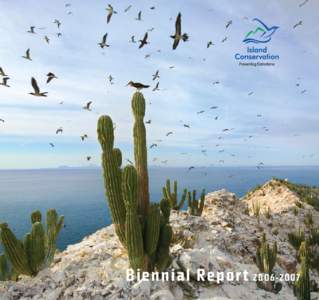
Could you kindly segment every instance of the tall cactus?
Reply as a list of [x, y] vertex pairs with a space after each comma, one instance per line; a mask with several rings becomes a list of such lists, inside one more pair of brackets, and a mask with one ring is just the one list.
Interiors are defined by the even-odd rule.
[[180, 202], [178, 204], [178, 202], [177, 181], [175, 179], [173, 186], [173, 194], [171, 191], [171, 187], [170, 189], [171, 184], [169, 179], [167, 179], [165, 188], [164, 186], [163, 189], [163, 194], [164, 198], [168, 200], [169, 203], [171, 208], [174, 210], [179, 210], [183, 208], [185, 201], [187, 193], [187, 189], [184, 189], [181, 198]]
[[135, 166], [137, 171], [138, 179], [138, 191], [139, 207], [139, 211], [141, 215], [145, 215], [147, 213], [149, 202], [149, 183], [148, 179], [147, 158], [146, 132], [146, 129], [143, 121], [145, 114], [145, 100], [143, 94], [139, 92], [135, 92], [132, 99], [132, 107], [133, 113], [135, 120], [133, 130], [134, 146], [134, 150]]
[[102, 149], [102, 163], [104, 174], [104, 179], [106, 194], [116, 232], [123, 245], [127, 250], [131, 268], [135, 270], [140, 269], [146, 271], [150, 271], [154, 269], [165, 269], [170, 261], [169, 252], [172, 230], [169, 224], [170, 207], [168, 202], [164, 198], [160, 204], [149, 203], [149, 195], [147, 161], [146, 132], [143, 120], [145, 113], [145, 101], [143, 96], [140, 92], [136, 92], [133, 96], [132, 101], [132, 108], [135, 119], [133, 132], [134, 138], [134, 143], [135, 167], [130, 165], [121, 170], [122, 159], [120, 150], [114, 147], [114, 132], [112, 120], [109, 116], [101, 116], [98, 122], [98, 136]]
[[192, 194], [191, 192], [189, 192], [187, 193], [188, 201], [188, 210], [191, 215], [197, 216], [201, 216], [203, 211], [205, 200], [205, 189], [203, 189], [199, 200], [196, 199], [196, 190], [193, 190]]
[[17, 280], [19, 274], [15, 271], [7, 258], [5, 254], [1, 254], [3, 255], [0, 255], [0, 281], [6, 281], [10, 280], [15, 281]]
[[299, 251], [301, 259], [301, 267], [299, 273], [298, 271], [299, 277], [295, 284], [294, 291], [296, 296], [298, 300], [310, 300], [311, 298], [310, 276], [309, 273], [309, 251], [308, 246], [306, 242], [302, 242]]
[[275, 241], [272, 248], [272, 250], [267, 242], [265, 232], [262, 237], [261, 245], [257, 248], [256, 255], [256, 264], [261, 272], [269, 274], [271, 274], [274, 267], [276, 263], [277, 255], [277, 245]]
[[108, 202], [116, 232], [122, 244], [125, 246], [125, 223], [126, 213], [122, 194], [121, 177], [121, 157], [119, 149], [114, 148], [114, 129], [112, 119], [108, 116], [103, 116], [99, 118], [97, 128], [98, 138], [102, 148], [102, 163], [104, 174], [104, 178], [105, 190]]
[[41, 270], [51, 264], [56, 250], [56, 241], [59, 233], [63, 225], [64, 219], [62, 215], [59, 219], [55, 210], [51, 209], [47, 211], [47, 227], [46, 232], [41, 222], [41, 213], [38, 211], [31, 214], [31, 219], [32, 227], [31, 232], [26, 234], [23, 242], [17, 239], [6, 223], [0, 224], [0, 236], [5, 252], [6, 257], [8, 258], [17, 273], [30, 276], [34, 276]]

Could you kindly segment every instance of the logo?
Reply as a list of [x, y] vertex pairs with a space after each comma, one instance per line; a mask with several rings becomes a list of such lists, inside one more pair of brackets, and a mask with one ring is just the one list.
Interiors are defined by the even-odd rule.
[[259, 19], [254, 17], [253, 21], [255, 21], [259, 24], [257, 26], [254, 30], [250, 30], [246, 35], [243, 41], [243, 43], [247, 43], [245, 44], [252, 43], [256, 44], [263, 43], [268, 43], [271, 39], [272, 36], [276, 31], [279, 27], [277, 26], [268, 27], [266, 24]]

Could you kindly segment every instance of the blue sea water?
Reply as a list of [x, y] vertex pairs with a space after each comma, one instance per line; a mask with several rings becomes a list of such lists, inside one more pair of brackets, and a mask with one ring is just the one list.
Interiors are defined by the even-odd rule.
[[[101, 169], [52, 169], [48, 170], [6, 170], [0, 171], [0, 222], [7, 222], [20, 239], [24, 234], [30, 230], [30, 212], [39, 209], [44, 213], [48, 208], [55, 208], [59, 214], [65, 215], [65, 222], [66, 226], [62, 231], [59, 237], [58, 244], [59, 249], [64, 250], [66, 246], [80, 241], [85, 236], [111, 223], [109, 211], [105, 200], [102, 173]], [[198, 168], [188, 171], [184, 168], [154, 168], [149, 169], [150, 185], [150, 190], [152, 201], [160, 201], [162, 187], [165, 183], [166, 178], [177, 179], [179, 184], [179, 192], [183, 187], [200, 191], [203, 187], [208, 192], [223, 188], [226, 188], [242, 197], [246, 192], [257, 185], [263, 183], [273, 177], [287, 178], [293, 182], [314, 185], [319, 185], [319, 167], [267, 167], [260, 169], [249, 167], [232, 167]]]

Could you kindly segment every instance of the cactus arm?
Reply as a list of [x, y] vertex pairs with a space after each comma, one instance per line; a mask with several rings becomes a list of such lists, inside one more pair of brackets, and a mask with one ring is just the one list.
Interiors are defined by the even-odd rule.
[[160, 228], [160, 222], [161, 216], [159, 206], [158, 204], [151, 204], [149, 207], [149, 212], [146, 218], [145, 235], [144, 239], [145, 249], [147, 253], [152, 258], [157, 248], [158, 240], [159, 240]]
[[19, 241], [8, 227], [7, 224], [4, 223], [0, 225], [1, 233], [1, 239], [5, 252], [6, 255], [12, 264], [13, 266], [19, 273], [31, 276], [33, 274], [28, 262], [27, 256], [24, 248], [22, 242]]
[[114, 144], [114, 135], [113, 122], [109, 116], [101, 116], [98, 121], [97, 131], [98, 133], [98, 138], [101, 145], [103, 151], [102, 156], [102, 164], [104, 176], [104, 180], [105, 190], [112, 218], [115, 228], [117, 234], [122, 244], [125, 245], [125, 208], [122, 195], [121, 178], [121, 170], [119, 164], [119, 150], [116, 150], [113, 148]]
[[41, 212], [38, 210], [33, 212], [32, 211], [31, 218], [31, 222], [32, 224], [36, 222], [41, 222], [42, 218]]
[[187, 189], [184, 189], [181, 199], [181, 200], [178, 206], [178, 210], [181, 210], [184, 206], [184, 205], [186, 198], [187, 193]]
[[166, 224], [161, 227], [158, 246], [157, 253], [156, 262], [156, 266], [159, 271], [161, 271], [165, 269], [169, 263], [170, 262], [169, 249], [173, 234], [171, 226], [167, 224]]
[[29, 240], [28, 244], [28, 248], [26, 250], [28, 257], [30, 268], [31, 268], [33, 273], [36, 274], [42, 269], [45, 261], [45, 255], [46, 257], [45, 248], [45, 234], [44, 229], [41, 223], [37, 222], [32, 225], [32, 228], [31, 233], [28, 238]]
[[146, 215], [147, 213], [150, 200], [149, 199], [149, 184], [148, 180], [147, 159], [146, 131], [143, 119], [145, 115], [145, 100], [142, 93], [138, 92], [135, 92], [132, 98], [132, 108], [135, 120], [133, 129], [134, 145], [134, 152], [135, 164], [138, 177], [138, 185], [139, 213], [142, 215]]

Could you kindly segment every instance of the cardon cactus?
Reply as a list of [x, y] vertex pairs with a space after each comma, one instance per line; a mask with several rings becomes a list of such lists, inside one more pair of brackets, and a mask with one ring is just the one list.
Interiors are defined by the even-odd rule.
[[47, 211], [47, 228], [45, 230], [41, 222], [41, 214], [39, 211], [32, 213], [31, 217], [32, 227], [31, 232], [26, 234], [23, 242], [17, 239], [6, 223], [0, 224], [0, 234], [2, 243], [4, 248], [5, 254], [8, 259], [17, 273], [31, 276], [35, 276], [39, 271], [51, 264], [56, 250], [56, 240], [64, 222], [64, 218], [62, 215], [59, 219], [55, 210], [51, 209]]
[[170, 207], [168, 202], [164, 199], [158, 204], [150, 203], [149, 196], [149, 186], [147, 164], [146, 132], [143, 120], [145, 113], [145, 100], [143, 96], [140, 92], [136, 92], [133, 96], [132, 101], [132, 108], [135, 120], [133, 131], [134, 141], [134, 146], [135, 166], [129, 165], [121, 169], [121, 165], [122, 159], [120, 150], [114, 147], [114, 130], [112, 121], [109, 116], [101, 116], [98, 121], [97, 131], [98, 133], [98, 138], [102, 148], [102, 165], [104, 173], [104, 179], [106, 194], [116, 232], [123, 245], [127, 250], [131, 268], [135, 270], [140, 269], [140, 270], [149, 271], [156, 269], [160, 270], [166, 268], [170, 261], [169, 252], [169, 247], [171, 240], [172, 230], [169, 224]]
[[299, 273], [298, 271], [299, 277], [295, 283], [294, 292], [298, 300], [310, 300], [311, 298], [311, 287], [310, 283], [309, 266], [309, 251], [307, 243], [302, 241], [299, 251], [301, 259], [301, 265]]
[[186, 198], [187, 193], [187, 189], [184, 189], [181, 198], [180, 202], [178, 202], [177, 182], [176, 180], [174, 181], [173, 188], [173, 192], [171, 192], [171, 184], [169, 179], [167, 179], [165, 188], [164, 186], [163, 189], [163, 195], [165, 199], [167, 199], [172, 210], [179, 210], [183, 208]]
[[18, 277], [18, 273], [15, 271], [6, 257], [5, 254], [1, 254], [3, 255], [0, 255], [0, 281], [7, 281], [9, 280], [16, 281]]
[[188, 203], [188, 212], [192, 215], [197, 216], [201, 216], [201, 215], [203, 211], [205, 199], [205, 190], [202, 191], [201, 195], [199, 200], [196, 199], [196, 190], [193, 190], [192, 194], [191, 192], [189, 192], [187, 193]]
[[274, 267], [276, 263], [277, 255], [277, 246], [276, 241], [273, 245], [271, 249], [270, 246], [267, 242], [265, 233], [264, 235], [263, 233], [261, 244], [257, 249], [256, 254], [256, 264], [260, 271], [263, 273], [271, 274]]

